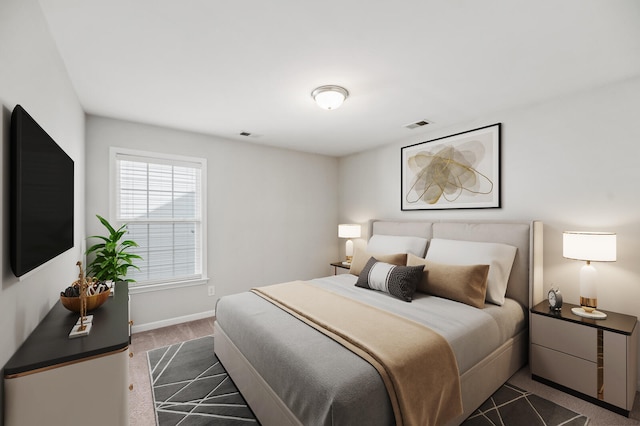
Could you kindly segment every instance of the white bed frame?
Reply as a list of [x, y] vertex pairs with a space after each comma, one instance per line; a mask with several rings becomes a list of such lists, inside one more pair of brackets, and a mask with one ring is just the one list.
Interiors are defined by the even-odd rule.
[[[541, 222], [524, 223], [520, 222], [414, 222], [380, 221], [375, 220], [370, 222], [370, 235], [378, 234], [393, 235], [410, 235], [428, 238], [442, 238], [477, 241], [500, 242], [517, 246], [519, 251], [516, 256], [506, 295], [515, 299], [527, 307], [533, 306], [543, 300], [542, 256], [543, 226]], [[296, 417], [275, 393], [239, 350], [216, 321], [214, 325], [215, 352], [260, 422], [265, 426], [276, 425], [302, 425]], [[528, 362], [528, 329], [525, 329], [460, 376], [462, 392], [463, 414], [448, 424], [459, 425], [517, 371]], [[528, 226], [528, 238], [522, 238], [523, 225]]]

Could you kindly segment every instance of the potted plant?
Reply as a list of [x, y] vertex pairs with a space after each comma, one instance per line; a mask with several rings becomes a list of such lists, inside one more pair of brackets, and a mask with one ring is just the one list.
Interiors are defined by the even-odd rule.
[[134, 259], [143, 259], [138, 255], [128, 252], [131, 247], [138, 247], [138, 244], [131, 240], [120, 241], [126, 233], [126, 224], [116, 230], [108, 221], [99, 215], [95, 215], [98, 219], [109, 232], [109, 236], [92, 236], [88, 238], [96, 238], [103, 241], [92, 246], [85, 251], [87, 255], [94, 253], [95, 258], [88, 264], [87, 272], [87, 276], [95, 277], [98, 281], [105, 281], [110, 280], [114, 282], [121, 281], [132, 282], [136, 280], [126, 278], [127, 273], [129, 268], [133, 268], [140, 269], [132, 263]]

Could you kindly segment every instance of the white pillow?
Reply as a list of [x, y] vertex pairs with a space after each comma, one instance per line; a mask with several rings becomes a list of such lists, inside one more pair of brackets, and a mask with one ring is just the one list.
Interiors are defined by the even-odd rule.
[[429, 261], [454, 265], [469, 265], [486, 264], [490, 265], [487, 282], [486, 301], [500, 306], [504, 304], [507, 285], [517, 249], [513, 246], [499, 243], [476, 242], [440, 239], [433, 238], [430, 243], [428, 251], [425, 258]]
[[390, 254], [401, 253], [410, 253], [423, 258], [427, 245], [427, 239], [418, 237], [381, 235], [376, 234], [371, 237], [368, 243], [366, 251], [370, 253]]

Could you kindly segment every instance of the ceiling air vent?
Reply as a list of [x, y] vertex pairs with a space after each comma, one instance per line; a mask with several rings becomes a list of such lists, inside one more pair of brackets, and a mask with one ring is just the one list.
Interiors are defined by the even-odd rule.
[[425, 126], [431, 123], [425, 120], [422, 120], [403, 126], [408, 129], [413, 129]]

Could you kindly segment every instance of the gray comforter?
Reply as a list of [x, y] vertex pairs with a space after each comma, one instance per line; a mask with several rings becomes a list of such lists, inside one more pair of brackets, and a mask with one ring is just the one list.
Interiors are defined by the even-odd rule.
[[[225, 297], [219, 300], [216, 309], [216, 320], [242, 353], [304, 425], [389, 425], [395, 423], [391, 405], [382, 380], [374, 367], [339, 344], [256, 295], [249, 292]], [[356, 277], [348, 274], [313, 280], [312, 283], [340, 294], [360, 300], [426, 325], [445, 337], [454, 351], [461, 374], [519, 331], [525, 326], [525, 311], [517, 302], [510, 300], [502, 307], [490, 305], [481, 310], [441, 298], [419, 294], [411, 304], [382, 293], [355, 287]]]

